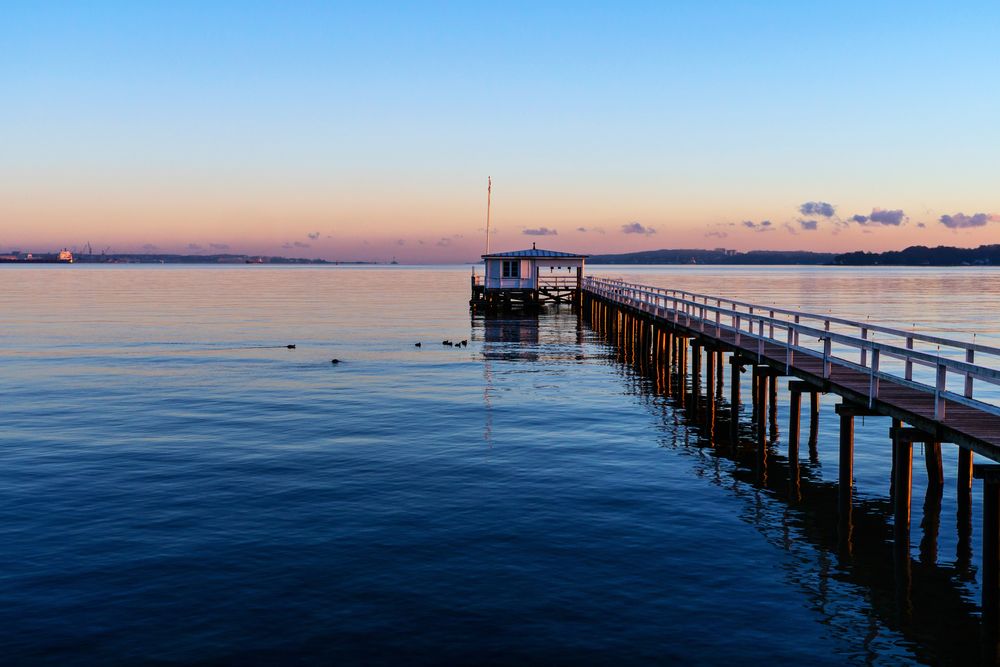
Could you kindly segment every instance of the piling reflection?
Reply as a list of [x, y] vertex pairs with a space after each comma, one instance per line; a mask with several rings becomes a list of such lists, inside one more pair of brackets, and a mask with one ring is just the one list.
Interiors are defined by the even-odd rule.
[[[875, 644], [882, 626], [902, 635], [917, 660], [930, 663], [978, 663], [983, 654], [977, 605], [969, 600], [961, 583], [973, 577], [971, 541], [972, 528], [971, 495], [963, 500], [960, 493], [958, 557], [954, 566], [937, 562], [942, 486], [932, 484], [924, 501], [918, 560], [912, 558], [909, 522], [893, 522], [894, 510], [891, 499], [854, 498], [849, 512], [837, 512], [843, 501], [838, 483], [821, 478], [818, 444], [819, 394], [809, 393], [808, 461], [799, 461], [800, 432], [789, 431], [788, 456], [782, 456], [778, 448], [780, 433], [777, 423], [776, 379], [758, 371], [751, 380], [752, 412], [750, 421], [740, 419], [739, 388], [731, 383], [731, 401], [724, 402], [718, 369], [702, 383], [699, 371], [687, 364], [685, 340], [667, 340], [668, 362], [661, 365], [645, 363], [644, 354], [617, 354], [634, 392], [647, 398], [665, 424], [683, 426], [684, 438], [673, 437], [663, 446], [701, 449], [709, 455], [712, 479], [749, 505], [742, 515], [772, 542], [792, 552], [805, 546], [813, 551], [814, 560], [801, 562], [802, 571], [785, 572], [786, 577], [803, 587], [834, 634], [843, 630], [835, 609], [842, 602], [829, 599], [829, 580], [847, 581], [858, 588], [858, 598], [851, 603], [865, 610], [870, 628], [863, 644], [871, 661], [880, 658]], [[600, 338], [614, 346], [621, 338], [602, 320], [590, 323]], [[785, 504], [779, 522], [767, 507], [767, 497]]]

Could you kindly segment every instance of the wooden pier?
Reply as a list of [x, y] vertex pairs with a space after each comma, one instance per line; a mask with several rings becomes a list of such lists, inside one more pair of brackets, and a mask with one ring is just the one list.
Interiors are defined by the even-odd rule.
[[913, 443], [923, 443], [930, 490], [943, 489], [942, 443], [959, 447], [956, 487], [960, 515], [971, 522], [973, 476], [984, 480], [982, 603], [984, 642], [990, 662], [996, 659], [1000, 625], [1000, 464], [973, 465], [974, 453], [992, 462], [1000, 462], [1000, 407], [975, 398], [976, 386], [1000, 384], [1000, 370], [976, 362], [977, 357], [1000, 360], [1000, 348], [846, 319], [600, 278], [587, 277], [581, 280], [581, 315], [622, 349], [626, 359], [640, 359], [659, 369], [678, 369], [681, 378], [690, 377], [691, 391], [674, 387], [669, 371], [664, 371], [665, 392], [681, 401], [706, 402], [706, 425], [714, 430], [716, 405], [721, 402], [724, 359], [728, 354], [730, 370], [730, 436], [738, 438], [741, 374], [750, 369], [754, 432], [760, 474], [767, 475], [768, 424], [773, 438], [777, 431], [776, 408], [779, 378], [787, 378], [791, 409], [788, 430], [788, 460], [798, 461], [802, 394], [809, 394], [810, 439], [815, 439], [820, 394], [833, 393], [843, 398], [836, 411], [840, 425], [838, 494], [839, 539], [846, 550], [851, 550], [853, 518], [854, 421], [856, 417], [887, 417], [887, 445], [892, 451], [892, 469], [886, 472], [894, 516], [893, 541], [897, 553], [909, 554]]

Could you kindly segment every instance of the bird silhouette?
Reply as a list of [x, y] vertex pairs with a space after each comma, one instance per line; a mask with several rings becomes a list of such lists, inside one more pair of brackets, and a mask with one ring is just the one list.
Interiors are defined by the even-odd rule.
[[415, 347], [421, 347], [422, 345], [422, 343], [420, 342], [414, 343]]
[[296, 345], [294, 344], [289, 344], [285, 346], [288, 349], [296, 349]]
[[338, 364], [342, 361], [336, 358], [335, 358], [331, 360], [332, 365], [333, 364]]

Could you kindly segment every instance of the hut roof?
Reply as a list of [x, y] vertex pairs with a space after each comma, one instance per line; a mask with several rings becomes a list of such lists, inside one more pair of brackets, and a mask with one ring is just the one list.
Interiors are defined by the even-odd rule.
[[590, 256], [581, 254], [533, 248], [529, 249], [496, 253], [491, 253], [487, 255], [482, 255], [483, 259], [492, 258], [577, 258], [582, 259]]

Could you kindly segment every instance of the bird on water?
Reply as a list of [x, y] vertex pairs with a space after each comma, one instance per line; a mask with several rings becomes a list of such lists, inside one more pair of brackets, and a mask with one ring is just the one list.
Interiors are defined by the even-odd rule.
[[333, 364], [338, 364], [342, 361], [336, 358], [335, 358], [331, 360], [332, 365]]
[[289, 344], [285, 346], [288, 349], [296, 349], [296, 345], [294, 344]]
[[416, 347], [421, 347], [422, 345], [422, 343], [420, 342], [418, 342], [413, 345]]

